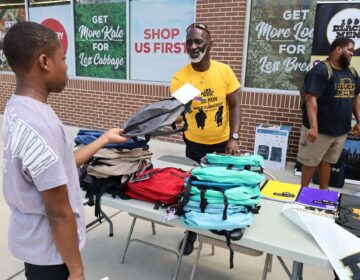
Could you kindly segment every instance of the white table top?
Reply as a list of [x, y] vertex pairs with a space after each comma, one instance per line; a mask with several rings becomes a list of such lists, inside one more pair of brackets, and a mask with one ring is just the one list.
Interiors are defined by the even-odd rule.
[[[266, 252], [275, 255], [293, 260], [301, 263], [310, 264], [321, 268], [330, 269], [331, 265], [327, 257], [322, 251], [313, 238], [290, 221], [281, 213], [284, 203], [262, 199], [262, 206], [259, 214], [254, 215], [254, 222], [250, 227], [246, 228], [245, 233], [241, 240], [232, 242], [240, 245]], [[118, 198], [114, 199], [105, 193], [102, 198], [102, 204], [111, 207], [148, 219], [159, 222], [164, 222], [165, 209], [153, 210], [154, 204], [133, 199], [129, 200], [123, 200]], [[154, 167], [178, 167], [185, 170], [191, 168], [190, 166], [180, 165], [176, 163], [172, 163], [153, 160]], [[224, 237], [213, 234], [209, 231], [200, 231], [191, 229], [191, 230], [216, 238], [224, 239]], [[173, 225], [182, 228], [186, 228], [179, 219], [168, 222], [169, 225]]]

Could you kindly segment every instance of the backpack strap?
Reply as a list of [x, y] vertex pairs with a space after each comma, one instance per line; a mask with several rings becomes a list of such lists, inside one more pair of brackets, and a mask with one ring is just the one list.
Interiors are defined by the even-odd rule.
[[225, 220], [227, 219], [227, 211], [229, 203], [228, 202], [227, 196], [225, 194], [225, 190], [221, 189], [222, 194], [223, 192], [224, 202], [224, 206], [223, 215], [222, 219]]
[[204, 213], [205, 211], [205, 209], [208, 204], [207, 199], [206, 200], [205, 196], [207, 189], [200, 187], [200, 195], [201, 199], [200, 206], [201, 213]]
[[327, 80], [329, 81], [332, 77], [333, 73], [333, 69], [329, 60], [329, 57], [324, 60], [322, 62], [326, 65], [328, 76]]
[[94, 206], [95, 204], [94, 197], [96, 197], [97, 192], [100, 186], [100, 179], [93, 176], [91, 176], [92, 178], [92, 183], [90, 184], [86, 194], [86, 197], [89, 199], [87, 203], [90, 206]]
[[230, 251], [230, 258], [229, 260], [230, 264], [230, 268], [231, 270], [234, 266], [233, 261], [234, 256], [234, 252], [231, 246], [231, 241], [236, 241], [241, 239], [244, 233], [244, 230], [242, 229], [235, 229], [230, 231], [226, 230], [210, 230], [212, 233], [225, 236], [226, 240], [226, 244]]
[[352, 74], [354, 78], [358, 77], [358, 74], [354, 66], [350, 65], [349, 64], [348, 68]]
[[[304, 111], [306, 107], [306, 102], [305, 97], [306, 93], [305, 90], [305, 83], [304, 83], [301, 88], [300, 91], [300, 109], [302, 109]], [[328, 82], [332, 77], [333, 73], [333, 70], [331, 64], [329, 60], [329, 57], [326, 58], [326, 59], [321, 62], [324, 63], [326, 67], [328, 76], [327, 79]]]
[[99, 218], [99, 222], [101, 218], [101, 205], [100, 203], [102, 195], [109, 189], [117, 185], [117, 179], [122, 176], [111, 176], [113, 177], [103, 178], [99, 178], [97, 179], [98, 183], [98, 190], [96, 194], [95, 203], [95, 216]]
[[[326, 65], [328, 74], [328, 80], [330, 80], [332, 76], [333, 72], [333, 70], [331, 64], [329, 60], [329, 58], [327, 58], [322, 62]], [[358, 74], [354, 66], [350, 65], [348, 67], [349, 72], [350, 71], [354, 78], [355, 78], [359, 75]]]
[[193, 177], [191, 175], [188, 180], [186, 184], [185, 185], [185, 189], [182, 195], [182, 198], [177, 207], [176, 211], [176, 215], [181, 216], [185, 215], [185, 213], [184, 208], [186, 204], [188, 204], [191, 194], [191, 190]]

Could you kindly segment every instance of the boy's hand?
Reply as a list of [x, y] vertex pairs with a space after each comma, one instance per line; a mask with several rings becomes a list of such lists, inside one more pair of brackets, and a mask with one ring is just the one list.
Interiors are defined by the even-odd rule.
[[103, 137], [106, 142], [106, 144], [113, 144], [117, 143], [117, 144], [121, 143], [126, 142], [129, 138], [121, 136], [120, 134], [123, 132], [123, 129], [117, 128], [112, 128], [105, 132], [101, 137]]

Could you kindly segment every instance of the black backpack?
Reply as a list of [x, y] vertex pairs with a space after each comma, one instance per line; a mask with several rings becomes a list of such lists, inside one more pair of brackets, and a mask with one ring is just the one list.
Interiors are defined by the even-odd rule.
[[[304, 83], [300, 90], [300, 109], [303, 110], [304, 110], [306, 105], [305, 94], [306, 94], [305, 89], [305, 85]], [[324, 63], [326, 66], [328, 75], [328, 79], [326, 80], [330, 81], [333, 75], [333, 69], [329, 60], [329, 58], [328, 58], [324, 60], [320, 63]], [[358, 75], [356, 70], [353, 66], [349, 65], [348, 68], [354, 77], [357, 77]]]

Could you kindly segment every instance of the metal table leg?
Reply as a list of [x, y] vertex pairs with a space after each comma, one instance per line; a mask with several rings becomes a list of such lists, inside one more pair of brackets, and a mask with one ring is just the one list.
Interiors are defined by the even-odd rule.
[[129, 246], [132, 233], [133, 232], [136, 221], [136, 219], [138, 218], [134, 217], [131, 225], [127, 239], [126, 245], [125, 248], [121, 261], [121, 263], [124, 263], [125, 257], [127, 251]]
[[302, 276], [303, 264], [299, 262], [293, 261], [293, 264], [291, 276], [291, 280], [301, 280], [302, 278]]
[[180, 252], [177, 263], [175, 271], [173, 275], [173, 278], [171, 279], [176, 280], [177, 278], [181, 262], [184, 251], [187, 241], [189, 233], [188, 229], [187, 231], [186, 229], [184, 240], [183, 240]]

